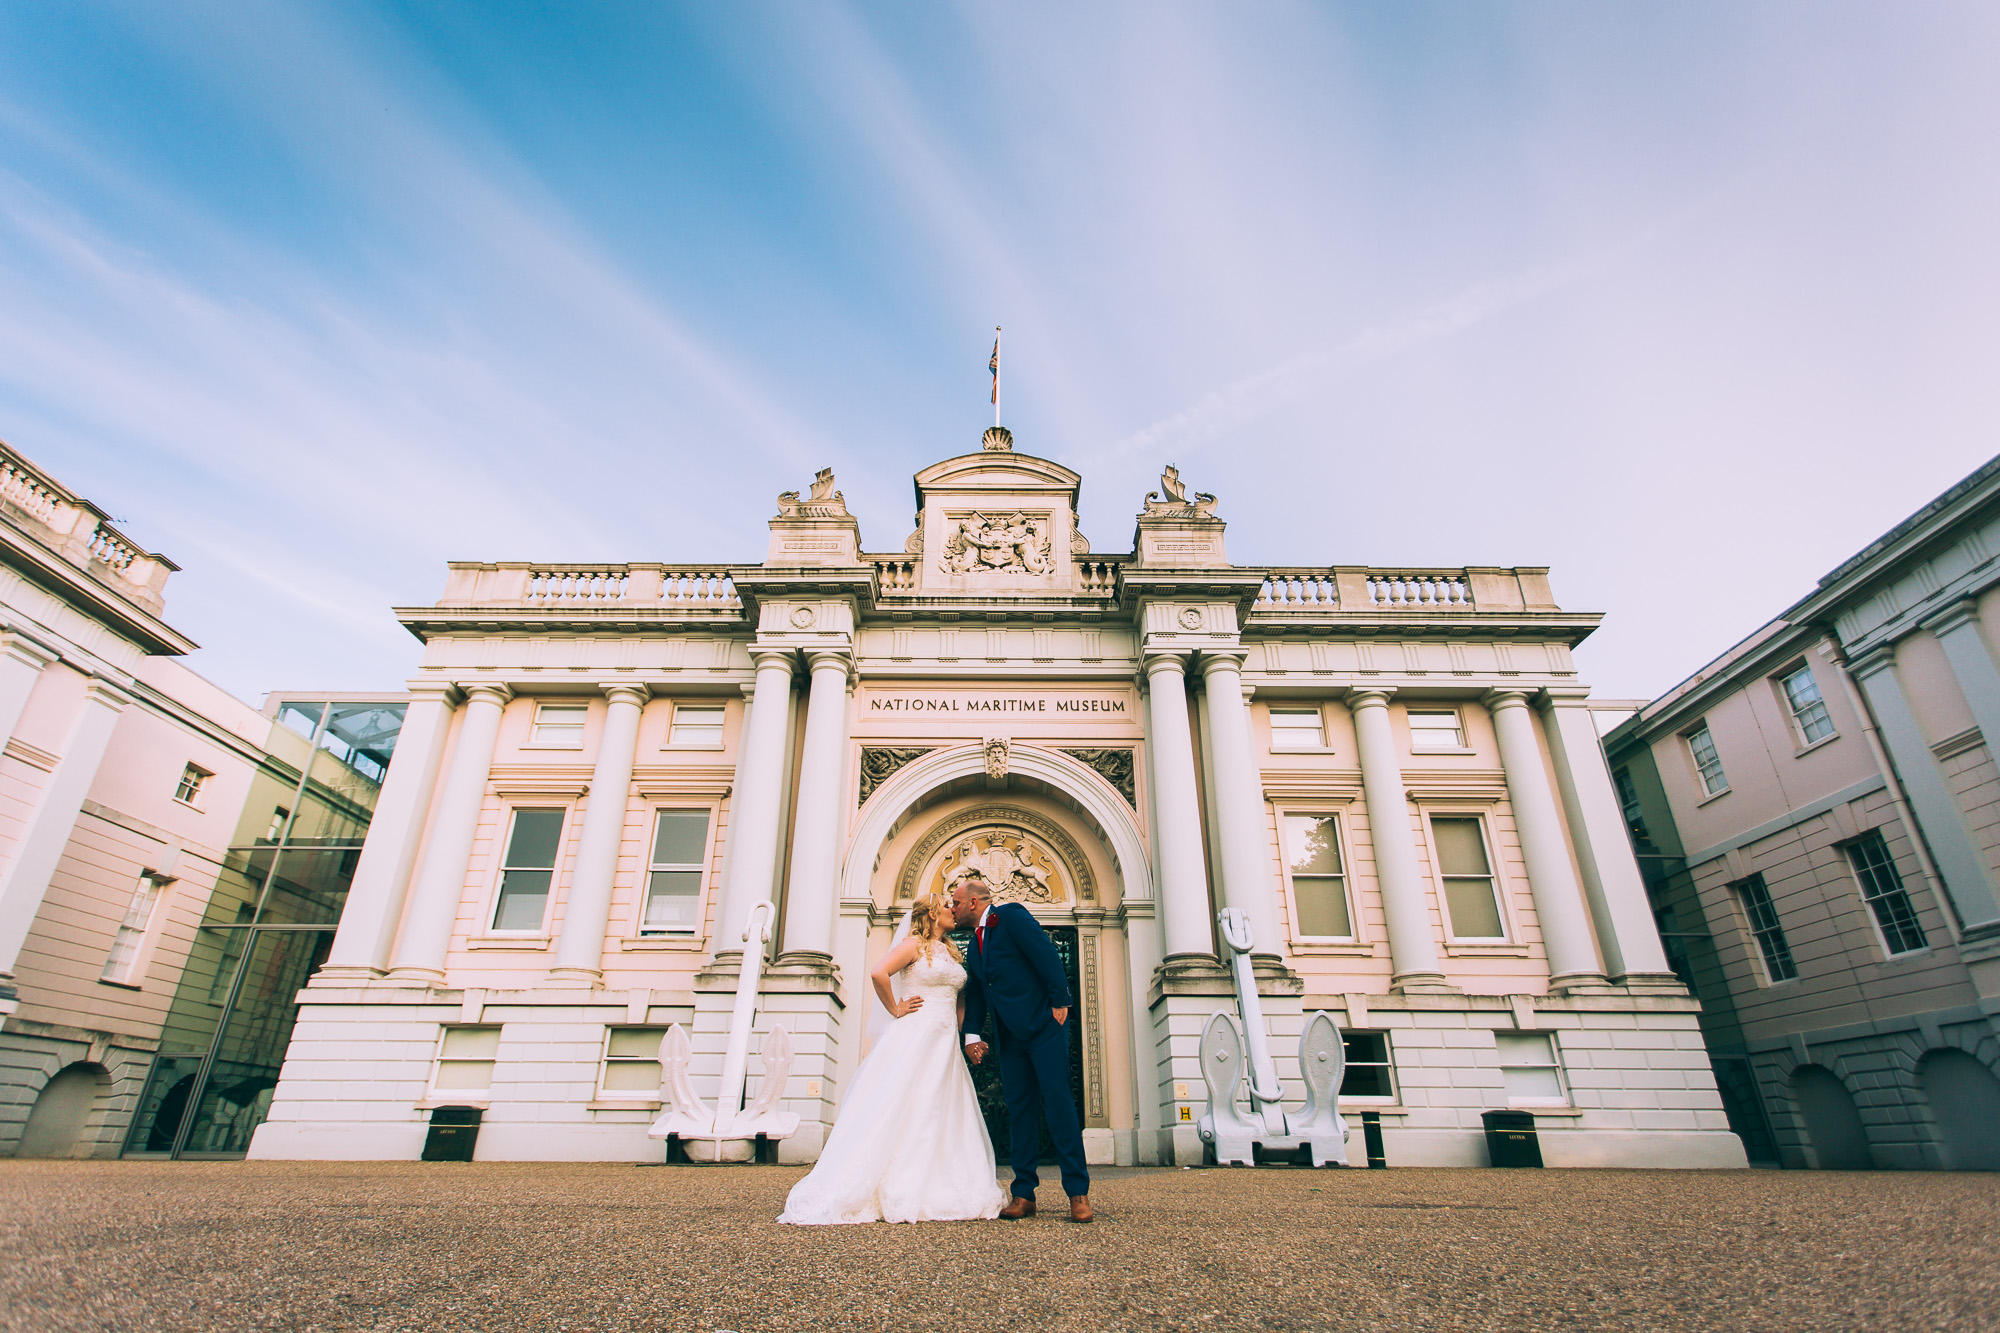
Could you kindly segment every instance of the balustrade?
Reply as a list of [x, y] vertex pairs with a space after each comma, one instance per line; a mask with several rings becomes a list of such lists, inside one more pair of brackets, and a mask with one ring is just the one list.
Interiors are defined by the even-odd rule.
[[[562, 566], [535, 567], [528, 572], [524, 603], [535, 606], [584, 606], [652, 602], [671, 607], [736, 607], [742, 604], [727, 571], [700, 566]], [[653, 571], [658, 571], [657, 594], [649, 598], [647, 586]]]
[[916, 557], [876, 557], [878, 594], [900, 594], [914, 591], [917, 583], [918, 566]]
[[104, 562], [121, 571], [128, 569], [138, 555], [137, 551], [123, 540], [109, 526], [98, 524], [87, 543], [87, 548], [93, 558]]
[[1335, 577], [1328, 570], [1296, 569], [1273, 569], [1268, 571], [1255, 604], [1259, 610], [1318, 609], [1336, 607], [1339, 601]]
[[1462, 570], [1430, 570], [1406, 572], [1369, 572], [1365, 578], [1370, 604], [1376, 606], [1422, 608], [1469, 608], [1472, 604], [1472, 594]]
[[628, 571], [622, 567], [604, 568], [561, 567], [531, 570], [524, 600], [533, 605], [565, 605], [618, 602], [624, 600], [629, 578]]
[[0, 461], [0, 496], [26, 510], [46, 523], [52, 523], [62, 502], [55, 492], [33, 473], [22, 466], [10, 461]]
[[662, 604], [677, 606], [728, 607], [741, 606], [741, 601], [728, 574], [722, 571], [667, 567], [662, 574], [660, 600]]
[[1098, 559], [1079, 558], [1075, 562], [1076, 580], [1078, 591], [1086, 595], [1111, 596], [1116, 592], [1118, 562]]

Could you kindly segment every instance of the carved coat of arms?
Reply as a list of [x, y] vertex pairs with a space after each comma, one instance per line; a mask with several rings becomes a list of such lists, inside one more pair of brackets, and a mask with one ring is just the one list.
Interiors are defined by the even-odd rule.
[[1017, 513], [1004, 517], [975, 514], [952, 521], [940, 560], [941, 571], [956, 574], [999, 572], [1046, 573], [1054, 568], [1047, 519], [1034, 520]]

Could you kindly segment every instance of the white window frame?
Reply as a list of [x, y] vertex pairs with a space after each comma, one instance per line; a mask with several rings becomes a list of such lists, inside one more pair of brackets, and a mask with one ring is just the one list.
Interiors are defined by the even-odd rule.
[[[520, 797], [503, 802], [500, 833], [494, 852], [494, 865], [480, 932], [483, 937], [505, 940], [547, 939], [549, 925], [571, 839], [577, 832], [573, 802], [561, 799], [543, 800]], [[535, 929], [501, 929], [494, 925], [508, 869], [540, 869], [536, 867], [509, 867], [508, 860], [517, 815], [523, 811], [561, 810], [562, 822], [555, 854], [555, 864], [550, 869], [550, 885], [541, 922]]]
[[[452, 1023], [441, 1025], [434, 1049], [430, 1076], [426, 1085], [426, 1102], [437, 1103], [486, 1105], [490, 1098], [493, 1074], [497, 1074], [499, 1046], [504, 1037], [504, 1025], [489, 1023], [466, 1024]], [[451, 1033], [469, 1030], [491, 1030], [495, 1035], [495, 1054], [490, 1058], [446, 1057], [445, 1047]], [[477, 1089], [440, 1088], [437, 1082], [448, 1060], [453, 1064], [485, 1063], [491, 1066], [487, 1086]]]
[[[1761, 871], [1754, 871], [1749, 875], [1729, 882], [1725, 887], [1736, 912], [1747, 944], [1747, 951], [1753, 960], [1753, 973], [1764, 988], [1795, 984], [1801, 975], [1797, 960], [1771, 894], [1768, 880]], [[1786, 960], [1792, 970], [1791, 976], [1781, 978], [1774, 975], [1756, 920], [1746, 896], [1746, 888], [1754, 879], [1770, 909], [1773, 928]]]
[[[1931, 951], [1931, 931], [1925, 927], [1918, 911], [1917, 900], [1895, 862], [1893, 850], [1888, 846], [1886, 833], [1879, 827], [1859, 832], [1855, 837], [1836, 845], [1854, 883], [1865, 914], [1874, 930], [1884, 960], [1900, 960], [1921, 956]], [[1913, 925], [1924, 942], [1911, 948], [1898, 951], [1891, 948], [1877, 908], [1878, 898], [1887, 898], [1887, 893], [1872, 898], [1855, 856], [1855, 851], [1872, 837], [1881, 843], [1886, 868], [1895, 879], [1895, 891], [1900, 893], [1911, 915]]]
[[[1462, 707], [1452, 704], [1421, 703], [1404, 705], [1404, 722], [1409, 734], [1409, 745], [1411, 754], [1464, 754], [1473, 752], [1468, 744], [1465, 713]], [[1447, 746], [1419, 745], [1413, 714], [1443, 714], [1448, 713], [1454, 718], [1458, 741], [1457, 745]]]
[[[1267, 706], [1267, 724], [1270, 735], [1269, 752], [1275, 754], [1330, 753], [1332, 748], [1328, 740], [1328, 728], [1325, 708], [1318, 704], [1290, 704], [1274, 703]], [[1276, 721], [1279, 714], [1297, 715], [1310, 714], [1317, 719], [1316, 742], [1310, 745], [1278, 745], [1279, 736], [1298, 729], [1280, 728]]]
[[178, 803], [193, 809], [200, 810], [205, 808], [203, 800], [209, 780], [215, 776], [214, 771], [206, 769], [189, 760], [177, 781], [173, 799]]
[[[529, 738], [523, 748], [577, 751], [584, 749], [590, 709], [587, 701], [577, 700], [551, 699], [536, 702], [530, 719]], [[544, 725], [557, 729], [562, 733], [567, 733], [572, 725], [567, 722], [544, 721], [544, 714], [552, 711], [578, 713], [573, 743], [566, 734], [546, 737], [543, 733]]]
[[656, 1041], [654, 1056], [648, 1057], [612, 1056], [611, 1049], [613, 1037], [619, 1033], [637, 1030], [659, 1032], [663, 1041], [669, 1025], [648, 1023], [632, 1024], [607, 1024], [601, 1049], [596, 1093], [598, 1100], [659, 1104], [661, 1100], [661, 1080], [656, 1078], [649, 1090], [613, 1089], [607, 1086], [609, 1071], [614, 1061], [621, 1064], [649, 1062], [661, 1066]]
[[[1509, 1107], [1567, 1107], [1572, 1105], [1571, 1089], [1566, 1074], [1561, 1043], [1558, 1033], [1544, 1030], [1526, 1031], [1496, 1030], [1496, 1065], [1502, 1071], [1503, 1091], [1506, 1069], [1553, 1069], [1559, 1091], [1558, 1096], [1550, 1098], [1508, 1096]], [[1546, 1039], [1553, 1065], [1530, 1065], [1510, 1064], [1498, 1058], [1500, 1039], [1508, 1037], [1532, 1037]]]
[[[714, 891], [714, 870], [719, 810], [716, 802], [697, 800], [661, 800], [649, 804], [643, 855], [647, 858], [641, 866], [632, 911], [630, 938], [651, 943], [695, 944], [705, 940], [711, 895]], [[700, 866], [701, 880], [694, 911], [696, 925], [692, 933], [649, 931], [645, 925], [646, 906], [650, 895], [650, 878], [656, 867], [651, 858], [656, 839], [660, 813], [668, 811], [702, 811], [707, 813], [707, 827]], [[676, 865], [669, 868], [682, 869], [686, 866]]]
[[[99, 978], [100, 983], [136, 990], [140, 989], [145, 970], [150, 962], [155, 925], [161, 918], [161, 909], [173, 879], [148, 870], [137, 875], [133, 895], [121, 920], [117, 926]], [[114, 974], [121, 947], [129, 943], [130, 951]]]
[[[666, 750], [695, 751], [721, 751], [727, 748], [726, 736], [729, 712], [726, 701], [691, 699], [673, 701], [667, 723], [666, 740], [661, 747]], [[683, 710], [712, 711], [718, 715], [713, 742], [677, 740], [675, 734]]]
[[[1681, 733], [1684, 750], [1693, 769], [1697, 784], [1702, 794], [1698, 804], [1728, 793], [1732, 789], [1711, 728], [1705, 718]], [[1705, 736], [1714, 759], [1716, 772], [1721, 780], [1721, 786], [1711, 787], [1694, 742], [1697, 736]]]
[[[1281, 807], [1277, 810], [1280, 839], [1281, 862], [1293, 941], [1305, 945], [1355, 946], [1366, 943], [1362, 931], [1362, 922], [1351, 868], [1347, 863], [1348, 833], [1342, 811], [1319, 805], [1318, 807]], [[1351, 933], [1347, 936], [1321, 936], [1304, 934], [1300, 926], [1297, 891], [1293, 880], [1292, 857], [1286, 820], [1294, 818], [1324, 818], [1332, 821], [1339, 844], [1339, 874], [1348, 912]]]
[[[1341, 1104], [1368, 1108], [1398, 1104], [1400, 1100], [1400, 1081], [1396, 1074], [1394, 1040], [1390, 1030], [1369, 1028], [1349, 1033], [1343, 1032], [1343, 1038], [1365, 1036], [1382, 1038], [1390, 1091], [1387, 1096], [1353, 1095], [1341, 1093], [1336, 1088], [1336, 1101]], [[1344, 1064], [1343, 1083], [1346, 1069], [1354, 1067], [1350, 1061]], [[1368, 1067], [1374, 1067], [1371, 1061]]]
[[[1490, 810], [1484, 807], [1419, 804], [1421, 825], [1441, 927], [1449, 950], [1455, 952], [1488, 949], [1518, 952], [1523, 948], [1509, 902], [1510, 895], [1490, 818]], [[1445, 889], [1445, 878], [1432, 824], [1434, 818], [1477, 820], [1487, 860], [1503, 936], [1484, 936], [1462, 937], [1456, 934]]]
[[[1789, 718], [1797, 750], [1801, 754], [1837, 739], [1840, 733], [1832, 718], [1829, 705], [1808, 659], [1801, 659], [1773, 674], [1770, 679], [1779, 701]], [[1827, 728], [1824, 734], [1816, 738], [1809, 737], [1802, 711], [1795, 704], [1788, 682], [1803, 672], [1811, 684], [1815, 698], [1808, 703], [1806, 711], [1816, 704]]]

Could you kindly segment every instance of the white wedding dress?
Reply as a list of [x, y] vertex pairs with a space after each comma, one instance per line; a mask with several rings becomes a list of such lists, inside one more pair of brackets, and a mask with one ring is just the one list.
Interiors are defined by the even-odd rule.
[[897, 975], [899, 996], [922, 996], [923, 1007], [889, 1023], [856, 1073], [816, 1166], [791, 1191], [779, 1222], [812, 1225], [882, 1221], [913, 1222], [995, 1218], [1006, 1199], [997, 1177], [995, 1156], [962, 1049], [956, 1003], [967, 972], [941, 945], [935, 945]]

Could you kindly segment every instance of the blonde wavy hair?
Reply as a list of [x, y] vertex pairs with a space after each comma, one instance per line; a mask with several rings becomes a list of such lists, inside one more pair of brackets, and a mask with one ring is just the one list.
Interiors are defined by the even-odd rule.
[[[934, 924], [940, 921], [945, 922], [947, 931], [955, 926], [955, 916], [951, 896], [940, 893], [925, 893], [917, 897], [911, 908], [911, 937], [919, 940], [923, 956], [929, 957], [932, 942], [931, 937]], [[963, 954], [955, 943], [947, 936], [941, 942], [954, 962], [963, 962]]]

